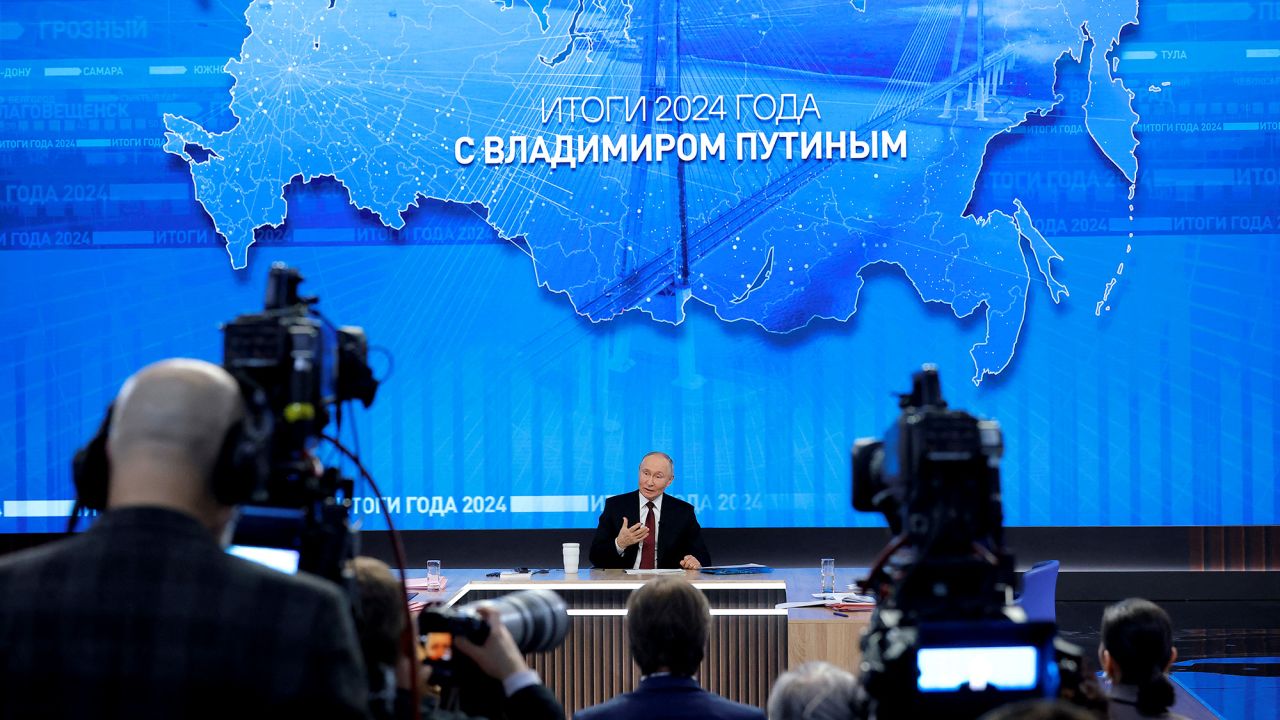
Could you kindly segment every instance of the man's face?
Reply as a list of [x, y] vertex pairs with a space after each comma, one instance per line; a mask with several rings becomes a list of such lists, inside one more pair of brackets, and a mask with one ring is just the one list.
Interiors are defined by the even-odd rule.
[[663, 493], [673, 480], [672, 467], [662, 455], [650, 455], [643, 460], [639, 469], [639, 491], [648, 500], [653, 500]]
[[444, 632], [433, 632], [428, 634], [426, 650], [426, 657], [430, 660], [451, 660], [452, 634]]

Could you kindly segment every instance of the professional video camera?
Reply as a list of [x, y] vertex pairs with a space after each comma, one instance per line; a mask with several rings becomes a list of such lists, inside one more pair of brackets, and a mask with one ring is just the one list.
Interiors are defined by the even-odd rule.
[[432, 666], [431, 683], [441, 688], [439, 708], [451, 711], [460, 711], [472, 717], [498, 717], [501, 713], [496, 701], [504, 695], [498, 680], [488, 677], [464, 655], [454, 651], [454, 638], [464, 637], [475, 645], [483, 645], [492, 629], [477, 611], [482, 607], [495, 608], [521, 653], [542, 652], [554, 649], [562, 643], [570, 627], [566, 604], [558, 594], [549, 590], [524, 590], [489, 600], [482, 600], [454, 608], [440, 607], [426, 609], [417, 618], [420, 640], [427, 653], [425, 664]]
[[314, 308], [319, 298], [301, 296], [297, 290], [303, 279], [299, 271], [277, 262], [270, 269], [263, 313], [241, 315], [224, 326], [224, 367], [239, 381], [246, 404], [245, 433], [256, 439], [256, 483], [243, 507], [234, 542], [239, 547], [282, 548], [294, 554], [298, 568], [338, 581], [343, 576], [345, 564], [356, 552], [348, 521], [353, 483], [334, 468], [324, 468], [312, 452], [330, 420], [331, 407], [341, 416], [341, 403], [359, 399], [367, 408], [373, 401], [378, 385], [367, 362], [368, 345], [362, 328], [333, 326]]
[[921, 717], [973, 718], [994, 707], [1019, 699], [1056, 696], [1066, 673], [1079, 676], [1079, 649], [1057, 640], [1054, 623], [1025, 622], [1025, 614], [1013, 603], [1014, 573], [1013, 556], [1004, 549], [999, 467], [1003, 444], [999, 423], [947, 408], [936, 367], [927, 365], [913, 376], [913, 391], [900, 397], [901, 414], [882, 439], [858, 439], [852, 451], [852, 499], [855, 510], [883, 512], [894, 536], [860, 586], [877, 597], [877, 606], [861, 644], [863, 656], [858, 709], [860, 716], [882, 720]]

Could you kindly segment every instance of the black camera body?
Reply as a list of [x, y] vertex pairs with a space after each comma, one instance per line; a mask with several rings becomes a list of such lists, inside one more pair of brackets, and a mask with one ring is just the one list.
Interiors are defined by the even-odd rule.
[[483, 600], [456, 607], [435, 607], [424, 610], [418, 617], [419, 635], [435, 632], [442, 632], [464, 637], [476, 645], [484, 644], [489, 635], [491, 628], [478, 612], [479, 608], [488, 607], [497, 610], [501, 619], [520, 651], [525, 653], [542, 652], [553, 649], [562, 642], [569, 629], [567, 606], [559, 595], [549, 590], [534, 589], [516, 592], [491, 600]]
[[332, 468], [325, 469], [312, 453], [331, 417], [331, 410], [350, 400], [359, 400], [368, 408], [379, 387], [367, 363], [367, 342], [361, 328], [334, 328], [313, 308], [319, 298], [301, 296], [297, 290], [303, 279], [299, 271], [276, 262], [270, 270], [263, 312], [239, 316], [224, 325], [224, 368], [239, 382], [246, 407], [245, 427], [259, 439], [257, 465], [262, 468], [242, 508], [234, 542], [239, 545], [294, 549], [299, 553], [299, 568], [337, 581], [343, 576], [345, 563], [356, 553], [348, 521], [353, 482]]
[[562, 643], [569, 629], [567, 606], [561, 597], [553, 591], [537, 589], [516, 592], [491, 600], [483, 600], [456, 607], [436, 607], [424, 609], [417, 618], [419, 639], [428, 654], [424, 664], [432, 666], [431, 683], [441, 688], [440, 707], [447, 710], [459, 710], [474, 717], [499, 717], [501, 713], [497, 699], [504, 697], [500, 683], [486, 675], [465, 656], [455, 651], [455, 638], [462, 637], [476, 645], [484, 645], [492, 629], [477, 610], [487, 606], [496, 610], [520, 652], [527, 653], [550, 651]]
[[858, 439], [853, 450], [852, 504], [856, 510], [882, 512], [896, 541], [890, 553], [865, 582], [881, 595], [882, 606], [900, 608], [915, 620], [937, 615], [947, 619], [1000, 617], [1014, 579], [1012, 556], [1004, 552], [999, 463], [1004, 448], [1000, 427], [994, 420], [981, 420], [966, 412], [950, 410], [942, 396], [937, 368], [928, 366], [913, 375], [913, 390], [900, 398], [901, 414], [882, 439]]
[[1013, 556], [1004, 548], [999, 466], [1003, 445], [999, 423], [949, 409], [942, 396], [937, 368], [929, 365], [913, 375], [913, 391], [900, 397], [901, 414], [882, 439], [859, 439], [852, 450], [852, 502], [856, 510], [882, 512], [894, 536], [861, 586], [877, 597], [877, 607], [861, 642], [862, 658], [857, 715], [880, 720], [921, 717], [975, 718], [991, 708], [1016, 700], [1058, 696], [1064, 667], [1079, 668], [1079, 650], [1057, 639], [1054, 623], [1024, 623], [1025, 615], [1013, 602], [1015, 579]]

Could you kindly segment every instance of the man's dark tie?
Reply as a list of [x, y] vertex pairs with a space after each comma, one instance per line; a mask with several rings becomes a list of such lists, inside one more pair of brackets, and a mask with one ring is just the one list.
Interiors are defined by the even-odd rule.
[[640, 569], [653, 569], [656, 567], [655, 560], [655, 551], [656, 529], [655, 508], [654, 503], [651, 501], [646, 503], [647, 513], [645, 521], [646, 528], [648, 529], [648, 534], [642, 542]]

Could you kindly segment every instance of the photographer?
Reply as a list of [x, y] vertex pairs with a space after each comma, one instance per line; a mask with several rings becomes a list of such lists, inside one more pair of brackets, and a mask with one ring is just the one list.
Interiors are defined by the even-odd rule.
[[[370, 669], [371, 713], [374, 718], [408, 718], [412, 716], [409, 668], [400, 650], [404, 630], [401, 587], [386, 564], [376, 559], [361, 556], [351, 562], [360, 596], [361, 610], [357, 624], [366, 662]], [[501, 698], [483, 715], [493, 718], [507, 717], [511, 720], [563, 720], [564, 709], [526, 663], [497, 610], [482, 606], [476, 610], [492, 629], [484, 643], [475, 645], [462, 636], [456, 639], [457, 647], [490, 679], [501, 682]], [[466, 720], [467, 715], [439, 708], [440, 692], [431, 683], [432, 665], [424, 664], [419, 668], [423, 718], [431, 720]]]
[[346, 599], [331, 583], [303, 575], [292, 577], [225, 554], [220, 539], [227, 537], [236, 511], [227, 494], [226, 448], [244, 412], [237, 382], [223, 369], [200, 360], [163, 360], [145, 368], [125, 382], [98, 435], [78, 459], [75, 478], [80, 503], [106, 509], [101, 518], [84, 534], [0, 560], [0, 717], [365, 717], [367, 702], [366, 682]]
[[527, 666], [510, 632], [505, 625], [498, 610], [490, 607], [481, 607], [477, 611], [492, 629], [488, 638], [479, 646], [462, 637], [455, 638], [457, 648], [468, 657], [489, 677], [501, 682], [504, 699], [498, 703], [502, 716], [510, 720], [559, 720], [565, 716], [564, 709], [547, 688], [542, 685], [536, 672]]

